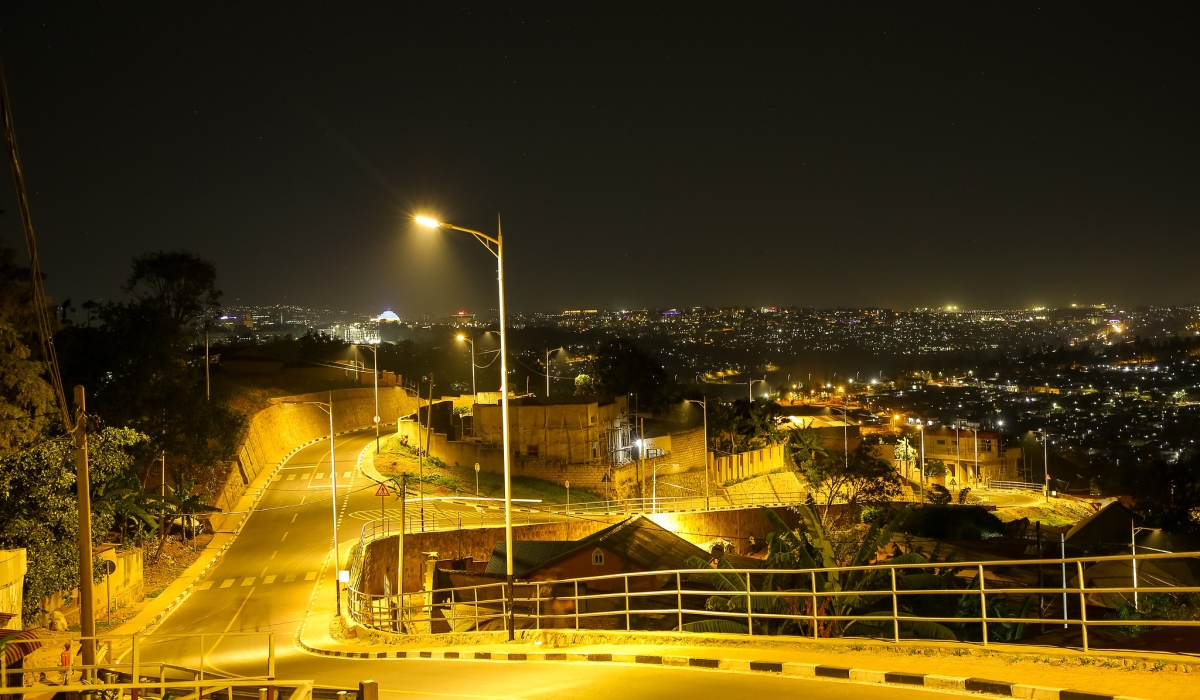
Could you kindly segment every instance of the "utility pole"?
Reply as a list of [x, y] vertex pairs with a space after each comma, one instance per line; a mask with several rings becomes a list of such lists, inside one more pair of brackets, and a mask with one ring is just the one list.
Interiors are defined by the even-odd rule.
[[[74, 399], [76, 407], [75, 434], [78, 510], [79, 523], [78, 528], [80, 611], [81, 652], [84, 666], [95, 665], [95, 623], [92, 566], [92, 545], [89, 470], [87, 444], [85, 387], [77, 384], [74, 388]], [[94, 674], [94, 670], [88, 669], [83, 673], [90, 678]]]
[[206, 388], [206, 400], [211, 400], [210, 375], [209, 336], [209, 328], [207, 320], [205, 326], [205, 366]]
[[[431, 449], [432, 427], [432, 400], [434, 375], [431, 372], [430, 377], [429, 397], [427, 409], [426, 432], [426, 450], [427, 452]], [[423, 533], [425, 526], [424, 515], [424, 496], [425, 490], [423, 480], [423, 466], [422, 468], [422, 483], [419, 485], [421, 490], [420, 511], [421, 527]]]
[[406, 498], [407, 490], [406, 473], [402, 471], [401, 478], [400, 499], [401, 503], [400, 512], [400, 529], [398, 549], [398, 570], [397, 589], [398, 611], [397, 632], [403, 632], [404, 604], [404, 561], [405, 551], [404, 547], [405, 537], [406, 509]]

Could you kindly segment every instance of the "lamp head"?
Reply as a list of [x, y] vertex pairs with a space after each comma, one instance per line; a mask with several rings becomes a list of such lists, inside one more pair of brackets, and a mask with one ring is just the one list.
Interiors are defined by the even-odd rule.
[[465, 340], [465, 336], [461, 333], [456, 336], [457, 341], [458, 340], [461, 341]]
[[421, 225], [433, 228], [437, 228], [441, 226], [440, 222], [430, 218], [422, 216], [416, 216], [415, 219], [416, 222]]

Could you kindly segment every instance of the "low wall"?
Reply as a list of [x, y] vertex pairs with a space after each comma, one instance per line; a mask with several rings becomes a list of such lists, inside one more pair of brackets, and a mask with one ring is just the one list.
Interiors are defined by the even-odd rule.
[[[373, 387], [339, 390], [272, 399], [271, 405], [257, 413], [251, 418], [245, 441], [239, 448], [228, 477], [219, 493], [215, 494], [214, 505], [224, 511], [229, 510], [243, 494], [247, 485], [264, 469], [272, 467], [299, 446], [312, 441], [328, 437], [330, 430], [328, 414], [318, 406], [294, 402], [312, 401], [333, 404], [333, 432], [340, 433], [372, 426], [375, 413], [375, 395]], [[379, 413], [382, 423], [396, 423], [400, 415], [409, 415], [417, 410], [418, 400], [399, 387], [381, 387], [379, 391]], [[215, 512], [210, 519], [214, 531], [220, 530], [228, 516]]]
[[722, 485], [730, 481], [748, 478], [765, 474], [785, 467], [785, 452], [783, 444], [779, 444], [729, 456], [717, 457], [713, 459], [713, 474], [717, 482]]
[[5, 624], [0, 624], [0, 629], [11, 629], [18, 630], [22, 629], [23, 584], [27, 568], [26, 550], [22, 549], [0, 550], [0, 613], [9, 613], [15, 615]]

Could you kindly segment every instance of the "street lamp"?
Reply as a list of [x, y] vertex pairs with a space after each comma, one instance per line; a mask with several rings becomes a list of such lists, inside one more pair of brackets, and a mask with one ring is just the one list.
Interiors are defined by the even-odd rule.
[[752, 404], [753, 398], [752, 387], [754, 383], [766, 383], [767, 381], [765, 377], [762, 379], [749, 379], [748, 385], [749, 399]]
[[[508, 386], [506, 351], [503, 241], [499, 218], [497, 224], [497, 234], [494, 238], [481, 232], [438, 221], [424, 216], [419, 216], [414, 219], [419, 224], [428, 227], [460, 231], [473, 235], [497, 260], [497, 271], [499, 306], [499, 320], [501, 375], [501, 406], [503, 431], [502, 435], [504, 454], [503, 459], [505, 514], [506, 569], [506, 579], [511, 597], [514, 575], [512, 522], [511, 511], [511, 451], [510, 446]], [[510, 641], [514, 639], [514, 616], [512, 604], [508, 608], [508, 637]]]
[[550, 398], [550, 357], [551, 353], [566, 350], [561, 346], [554, 349], [548, 349], [545, 354], [546, 356], [545, 368], [546, 372], [546, 398]]
[[705, 473], [705, 509], [708, 510], [710, 506], [709, 501], [709, 472], [708, 447], [707, 416], [706, 396], [699, 400], [689, 400], [685, 399], [685, 402], [700, 405], [703, 411], [704, 439], [704, 444], [702, 452], [703, 456]]
[[[378, 392], [378, 369], [377, 344], [366, 344], [365, 346], [372, 350], [373, 354], [374, 394], [375, 409], [374, 416], [374, 420], [376, 431], [376, 454], [378, 455], [380, 451], [380, 422]], [[356, 344], [357, 349], [362, 344]]]
[[467, 342], [470, 344], [472, 384], [473, 402], [478, 399], [477, 398], [475, 375], [474, 341], [474, 340], [465, 336], [465, 335], [461, 333], [456, 336], [457, 340]]
[[1041, 434], [1043, 438], [1044, 454], [1044, 501], [1049, 504], [1050, 490], [1050, 480], [1048, 472], [1048, 443], [1049, 435], [1045, 430], [1033, 431], [1037, 434]]
[[918, 422], [918, 428], [920, 439], [920, 457], [921, 463], [920, 472], [921, 470], [920, 480], [921, 502], [924, 503], [925, 460], [925, 449], [924, 426], [923, 420]]
[[[335, 571], [338, 567], [338, 517], [336, 482], [337, 472], [335, 453], [335, 439], [332, 406], [332, 396], [330, 392], [329, 403], [310, 401], [287, 401], [283, 403], [312, 405], [316, 406], [329, 415], [331, 476], [331, 506], [333, 529], [333, 550], [335, 561]], [[335, 595], [338, 612], [340, 617], [340, 593], [335, 585]]]

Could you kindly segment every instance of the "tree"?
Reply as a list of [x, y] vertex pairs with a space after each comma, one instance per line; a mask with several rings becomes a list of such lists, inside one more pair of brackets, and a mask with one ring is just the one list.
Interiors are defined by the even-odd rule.
[[[29, 568], [25, 578], [24, 613], [27, 619], [35, 619], [42, 598], [59, 591], [71, 591], [78, 586], [78, 514], [75, 484], [75, 451], [73, 441], [67, 437], [58, 437], [0, 458], [0, 548], [27, 548]], [[105, 428], [88, 437], [89, 472], [92, 495], [100, 502], [109, 483], [130, 473], [134, 463], [132, 452], [146, 437], [131, 429]], [[113, 523], [114, 509], [99, 507], [92, 512], [92, 532], [95, 545], [101, 542]]]
[[592, 378], [587, 374], [581, 373], [574, 378], [574, 391], [575, 395], [587, 395], [593, 393]]
[[658, 410], [679, 403], [682, 396], [679, 387], [669, 380], [662, 365], [632, 342], [621, 338], [606, 340], [599, 348], [592, 363], [593, 384], [599, 393], [613, 395], [637, 394], [640, 409]]
[[33, 355], [30, 348], [38, 343], [36, 335], [36, 321], [30, 288], [30, 270], [15, 263], [15, 250], [0, 244], [0, 456], [26, 448], [43, 438], [57, 419], [57, 406], [53, 390], [44, 377], [44, 367]]
[[222, 294], [215, 286], [217, 272], [214, 265], [191, 253], [183, 252], [160, 252], [143, 255], [134, 259], [132, 272], [123, 289], [132, 294], [143, 304], [162, 310], [180, 326], [187, 326], [201, 315], [219, 309], [219, 299]]
[[783, 439], [779, 424], [782, 418], [780, 407], [773, 402], [761, 401], [738, 400], [731, 403], [719, 402], [711, 404], [709, 408], [709, 429], [711, 446], [714, 451], [723, 451], [728, 454], [747, 451], [779, 443]]
[[848, 456], [835, 454], [823, 456], [813, 461], [803, 472], [808, 483], [813, 491], [824, 496], [825, 502], [822, 517], [823, 521], [828, 522], [831, 506], [839, 499], [851, 508], [892, 502], [900, 493], [901, 480], [889, 461], [877, 457], [874, 452], [875, 445], [864, 439]]
[[812, 466], [818, 457], [826, 457], [827, 453], [822, 446], [822, 440], [816, 429], [806, 426], [787, 431], [787, 440], [785, 444], [788, 452], [788, 456], [797, 470], [802, 471]]

